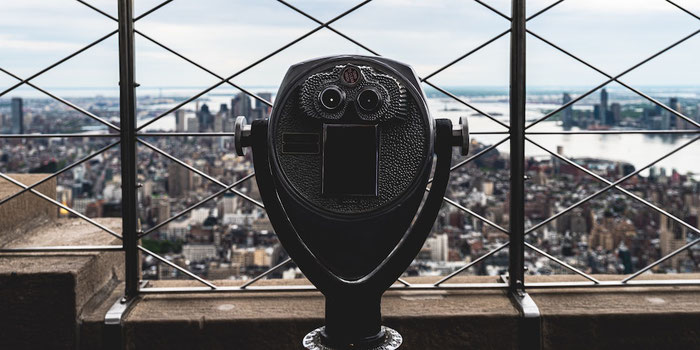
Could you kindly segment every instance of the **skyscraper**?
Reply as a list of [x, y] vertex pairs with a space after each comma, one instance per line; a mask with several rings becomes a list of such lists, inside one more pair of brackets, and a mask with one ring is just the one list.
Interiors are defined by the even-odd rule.
[[219, 218], [223, 218], [226, 214], [233, 214], [237, 211], [238, 207], [238, 196], [230, 193], [225, 193], [217, 205]]
[[[565, 108], [563, 112], [563, 125], [565, 129], [569, 129], [572, 127], [573, 123], [573, 113], [572, 106], [568, 106], [570, 107]], [[562, 105], [564, 105], [568, 103], [572, 100], [571, 96], [567, 93], [563, 93], [562, 101]]]
[[187, 132], [196, 133], [200, 131], [199, 121], [197, 117], [195, 116], [187, 116], [185, 117], [187, 128]]
[[593, 115], [592, 119], [593, 119], [592, 123], [594, 124], [598, 123], [598, 119], [600, 116], [601, 112], [601, 108], [600, 104], [595, 104], [594, 107], [593, 111]]
[[[271, 109], [268, 105], [264, 103], [259, 100], [255, 100], [255, 108], [260, 111], [260, 118], [265, 118], [269, 117]], [[267, 101], [271, 102], [272, 98], [272, 94], [270, 93], [262, 93], [258, 94], [258, 96]]]
[[213, 128], [214, 117], [210, 111], [207, 104], [203, 104], [197, 114], [199, 125], [199, 131], [204, 132], [212, 130]]
[[228, 105], [226, 103], [222, 103], [221, 105], [220, 103], [220, 108], [219, 113], [225, 113], [227, 116], [229, 113]]
[[598, 120], [601, 124], [605, 124], [607, 120], [608, 102], [608, 94], [605, 88], [603, 88], [601, 92], [601, 100], [598, 118]]
[[179, 164], [173, 162], [168, 165], [168, 192], [170, 197], [175, 198], [185, 195], [193, 188], [193, 172]]
[[612, 103], [610, 107], [611, 107], [609, 112], [608, 113], [608, 125], [616, 125], [620, 123], [621, 119], [621, 107], [620, 103]]
[[184, 110], [180, 109], [175, 112], [176, 124], [176, 132], [183, 132], [187, 131], [187, 127], [186, 122], [187, 118]]
[[[687, 122], [667, 111], [663, 112], [668, 115], [669, 123], [669, 128], [672, 129], [680, 129], [678, 130], [686, 129], [690, 126]], [[681, 106], [679, 101], [677, 97], [673, 97], [669, 99], [668, 106], [672, 109], [677, 112], [682, 113]]]
[[427, 239], [424, 245], [430, 252], [430, 256], [431, 260], [438, 261], [448, 261], [449, 256], [448, 239], [448, 235], [443, 233], [436, 235]]
[[21, 98], [12, 98], [11, 103], [11, 134], [24, 134], [23, 106], [23, 102]]
[[232, 100], [231, 105], [232, 115], [234, 118], [238, 116], [245, 116], [249, 123], [253, 120], [252, 115], [252, 104], [248, 95], [241, 92], [235, 96]]
[[224, 124], [225, 120], [227, 117], [227, 113], [222, 111], [219, 111], [214, 117], [213, 127], [213, 131], [216, 132], [223, 132], [224, 130]]
[[[661, 250], [661, 254], [664, 256], [669, 254], [687, 243], [686, 236], [686, 228], [671, 220], [665, 215], [660, 215], [659, 232], [659, 243]], [[670, 259], [672, 267], [677, 270], [679, 267], [682, 255], [678, 254]]]
[[[166, 195], [158, 199], [156, 203], [155, 210], [155, 215], [157, 218], [156, 223], [160, 223], [170, 218], [170, 213], [171, 209], [169, 199]], [[167, 226], [163, 227], [167, 229]]]

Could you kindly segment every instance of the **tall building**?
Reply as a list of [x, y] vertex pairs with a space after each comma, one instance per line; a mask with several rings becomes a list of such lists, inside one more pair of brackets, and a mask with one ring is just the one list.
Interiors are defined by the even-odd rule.
[[[659, 242], [662, 256], [665, 256], [669, 254], [687, 243], [686, 234], [686, 228], [671, 220], [665, 215], [659, 215]], [[678, 269], [682, 258], [682, 254], [677, 254], [670, 259], [671, 266], [675, 269]]]
[[597, 121], [599, 124], [599, 118], [601, 113], [601, 109], [602, 109], [600, 104], [596, 104], [594, 105], [593, 114], [593, 122], [591, 123], [595, 124]]
[[231, 116], [230, 116], [226, 118], [223, 123], [223, 131], [226, 132], [233, 132], [235, 128], [235, 118]]
[[170, 218], [170, 210], [171, 210], [169, 198], [166, 196], [162, 196], [156, 201], [155, 215], [157, 218], [157, 223], [160, 223]]
[[610, 107], [610, 110], [607, 115], [608, 119], [608, 121], [607, 125], [617, 125], [620, 123], [621, 119], [621, 105], [618, 103], [612, 103]]
[[221, 112], [218, 112], [214, 117], [212, 128], [214, 132], [223, 132], [224, 130], [224, 124], [226, 116], [226, 114]]
[[[270, 116], [271, 108], [266, 104], [256, 99], [255, 104], [255, 109], [259, 111], [259, 116], [262, 120], [262, 118], [267, 118]], [[258, 94], [258, 96], [267, 101], [271, 102], [272, 100], [272, 94], [270, 93], [262, 93]]]
[[219, 218], [223, 217], [227, 214], [233, 214], [237, 211], [238, 207], [238, 196], [231, 193], [225, 193], [217, 205]]
[[605, 124], [607, 120], [608, 104], [608, 94], [605, 88], [603, 88], [601, 92], [601, 100], [598, 118], [598, 120], [601, 124]]
[[211, 112], [207, 104], [203, 104], [197, 114], [197, 118], [199, 123], [199, 131], [204, 132], [209, 131], [213, 129], [214, 117]]
[[448, 255], [449, 251], [448, 244], [448, 235], [443, 233], [434, 236], [427, 239], [424, 246], [430, 253], [430, 259], [434, 261], [448, 261]]
[[23, 102], [21, 98], [12, 98], [11, 103], [11, 134], [24, 134]]
[[241, 92], [234, 97], [231, 102], [231, 109], [232, 117], [245, 116], [249, 123], [253, 120], [252, 115], [252, 104], [249, 96], [245, 93]]
[[680, 112], [681, 108], [679, 100], [675, 97], [671, 97], [669, 100], [669, 107], [674, 110], [678, 112]]
[[[666, 114], [669, 120], [669, 128], [674, 129], [682, 130], [689, 129], [693, 128], [690, 123], [678, 117], [667, 111], [663, 112]], [[668, 106], [672, 109], [677, 112], [682, 113], [682, 108], [679, 101], [677, 97], [673, 97], [669, 99]]]
[[[565, 129], [570, 129], [573, 125], [573, 111], [572, 106], [568, 106], [570, 107], [565, 108], [563, 112], [563, 125]], [[571, 96], [567, 93], [563, 93], [562, 101], [562, 105], [564, 105], [568, 103], [572, 100]]]
[[193, 174], [190, 170], [179, 164], [173, 162], [168, 165], [168, 192], [170, 197], [175, 198], [185, 195], [193, 188]]
[[226, 103], [222, 103], [221, 105], [220, 103], [220, 108], [219, 113], [223, 113], [227, 115], [227, 116], [229, 115], [229, 111], [228, 106]]
[[196, 133], [200, 131], [199, 122], [198, 118], [195, 116], [187, 116], [186, 118], [185, 116], [187, 127], [187, 131], [189, 132]]
[[625, 245], [629, 246], [628, 242], [636, 236], [636, 228], [629, 220], [625, 219], [615, 218], [610, 215], [606, 215], [605, 217], [594, 222], [589, 236], [588, 243], [591, 248], [595, 248], [600, 247], [605, 250], [612, 251], [618, 247], [621, 242], [628, 241]]
[[181, 109], [180, 109], [175, 112], [176, 124], [176, 132], [183, 132], [187, 131], [187, 127], [186, 123], [187, 119], [185, 111]]

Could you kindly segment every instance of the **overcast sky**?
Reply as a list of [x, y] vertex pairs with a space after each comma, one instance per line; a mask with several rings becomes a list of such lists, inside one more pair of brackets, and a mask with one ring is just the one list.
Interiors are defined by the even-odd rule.
[[[316, 23], [278, 2], [271, 0], [176, 0], [136, 24], [137, 29], [221, 75], [229, 75], [316, 27]], [[384, 55], [411, 64], [420, 75], [426, 75], [508, 28], [509, 22], [472, 0], [374, 0], [331, 26]], [[700, 29], [700, 21], [662, 0], [566, 0], [547, 13], [527, 23], [529, 29], [612, 74], [616, 74], [675, 41]], [[0, 11], [0, 66], [22, 77], [28, 76], [116, 28], [116, 23], [76, 1], [66, 0], [3, 0]], [[46, 87], [115, 87], [118, 79], [117, 39], [116, 35], [35, 80], [38, 85]], [[238, 77], [234, 80], [244, 86], [276, 86], [289, 65], [308, 58], [342, 53], [363, 54], [368, 52], [325, 28]], [[211, 86], [217, 79], [147, 41], [137, 36], [137, 82], [146, 87]], [[606, 79], [602, 76], [530, 36], [528, 40], [528, 86], [594, 86]], [[700, 85], [700, 34], [627, 76], [622, 80], [637, 86]], [[437, 76], [432, 81], [442, 86], [508, 86], [508, 35], [504, 37]], [[326, 21], [357, 4], [358, 0], [288, 0], [322, 21]], [[110, 14], [116, 17], [116, 0], [86, 0]], [[137, 15], [158, 4], [161, 0], [135, 0]], [[700, 0], [674, 0], [680, 5], [700, 15]], [[533, 13], [554, 1], [548, 0], [528, 0], [528, 13]], [[505, 13], [510, 13], [508, 0], [484, 1]], [[0, 72], [0, 89], [4, 89], [17, 81]]]

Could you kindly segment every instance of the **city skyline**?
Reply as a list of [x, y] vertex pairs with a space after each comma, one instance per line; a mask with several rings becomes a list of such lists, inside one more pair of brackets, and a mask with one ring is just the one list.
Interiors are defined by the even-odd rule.
[[[188, 168], [198, 169], [224, 183], [232, 183], [250, 172], [250, 158], [233, 157], [230, 138], [189, 137], [157, 138], [143, 136], [151, 150], [159, 149], [181, 160], [179, 164], [147, 149], [137, 151], [139, 180], [144, 184], [139, 196], [141, 223], [149, 235], [143, 239], [145, 245], [198, 275], [212, 279], [249, 278], [280, 262], [286, 257], [263, 210], [238, 196], [225, 195], [171, 221], [171, 217], [208, 196], [219, 188], [208, 179]], [[576, 211], [552, 222], [528, 237], [529, 242], [589, 273], [630, 273], [678, 247], [696, 236], [671, 221], [659, 219], [639, 203], [608, 193]], [[508, 236], [454, 208], [445, 207], [430, 237], [406, 275], [444, 275], [504, 243]], [[529, 196], [526, 200], [526, 225], [532, 226], [571, 205], [577, 196], [589, 194], [602, 186], [575, 168], [550, 156], [542, 157], [526, 153]], [[94, 161], [59, 177], [57, 192], [58, 200], [88, 217], [119, 216], [121, 195], [116, 149], [112, 148]], [[507, 155], [497, 149], [477, 159], [474, 164], [454, 172], [455, 181], [447, 196], [500, 226], [508, 226]], [[700, 222], [699, 182], [691, 176], [685, 175], [662, 162], [645, 175], [632, 178], [625, 188], [636, 191], [691, 223]], [[59, 153], [46, 153], [47, 140], [3, 141], [0, 145], [2, 171], [54, 172], [79, 157], [106, 145], [106, 139], [50, 141]], [[672, 124], [669, 113], [647, 103], [641, 112], [630, 114], [635, 108], [622, 108], [613, 94], [602, 89], [590, 96], [590, 109], [563, 109], [559, 119], [571, 112], [571, 126], [595, 130], [615, 126], [646, 128], [656, 126], [655, 121], [666, 123], [658, 128], [682, 130], [689, 125]], [[232, 132], [233, 116], [242, 114], [254, 119], [267, 117], [271, 108], [242, 93], [220, 96], [224, 103], [193, 101], [194, 108], [184, 108], [174, 113], [174, 131], [191, 133], [208, 132]], [[75, 115], [34, 102], [19, 110], [27, 110], [29, 132], [69, 131], [81, 125]], [[557, 153], [612, 181], [635, 171], [636, 166], [626, 161], [609, 159], [607, 154], [593, 152], [584, 157], [572, 155], [570, 145], [556, 148]], [[184, 278], [183, 274], [145, 257], [143, 268], [144, 279]], [[500, 252], [468, 273], [482, 275], [498, 275], [504, 272], [508, 257]], [[116, 99], [88, 98], [82, 101], [95, 113], [114, 118], [118, 112]], [[537, 274], [564, 273], [562, 269], [544, 258], [528, 254], [526, 263], [531, 272]], [[658, 271], [695, 271], [697, 263], [692, 252], [671, 260]], [[159, 98], [143, 99], [142, 114], [154, 116], [168, 108]], [[680, 104], [681, 99], [662, 100], [673, 109], [700, 117], [697, 105]], [[244, 194], [258, 200], [257, 188], [251, 181], [238, 188]], [[277, 273], [273, 277], [296, 278], [301, 274], [293, 266]], [[490, 145], [476, 134], [472, 154]], [[565, 104], [574, 94], [560, 93], [557, 105]], [[647, 143], [646, 162], [657, 155]], [[551, 124], [566, 130], [566, 121], [562, 120]], [[675, 148], [684, 139], [674, 139], [667, 147]], [[273, 93], [260, 92], [261, 98], [270, 99]], [[484, 121], [486, 117], [476, 117], [471, 122]], [[65, 124], [55, 125], [49, 120], [60, 120]], [[606, 143], [621, 148], [621, 142]], [[16, 98], [14, 105], [19, 106], [22, 100]], [[161, 107], [150, 110], [150, 104]]]

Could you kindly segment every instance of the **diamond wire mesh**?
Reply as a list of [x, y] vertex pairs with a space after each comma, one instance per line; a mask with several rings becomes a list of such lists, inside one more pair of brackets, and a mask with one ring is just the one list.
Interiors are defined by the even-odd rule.
[[[528, 31], [532, 35], [543, 41], [558, 50], [570, 56], [594, 70], [609, 78], [609, 80], [565, 105], [527, 126], [526, 129], [531, 127], [540, 122], [549, 118], [565, 108], [595, 91], [613, 81], [617, 82], [634, 92], [656, 104], [668, 111], [693, 124], [699, 126], [696, 122], [643, 93], [620, 81], [619, 78], [640, 66], [644, 63], [670, 49], [697, 34], [696, 32], [680, 40], [649, 58], [643, 61], [620, 74], [614, 77], [602, 71], [543, 38], [538, 35]], [[421, 81], [470, 108], [480, 114], [489, 118], [507, 129], [509, 127], [491, 116], [449, 92], [430, 82], [428, 79], [443, 71], [497, 40], [510, 31], [506, 30], [463, 55], [424, 77], [420, 78]], [[375, 55], [381, 55], [376, 51], [371, 49], [334, 28], [329, 25], [333, 20], [328, 23], [322, 22], [314, 17], [283, 0], [277, 0], [281, 3], [333, 32]], [[597, 284], [599, 282], [589, 275], [540, 250], [534, 246], [528, 245], [529, 248], [555, 262]], [[448, 198], [444, 198], [446, 202], [471, 215], [502, 232], [507, 233], [508, 231], [474, 212], [460, 205], [456, 202]], [[495, 145], [493, 145], [477, 155], [473, 156], [454, 167], [453, 170], [471, 161], [487, 151], [508, 140], [507, 137]], [[211, 72], [188, 59], [152, 39], [148, 38], [151, 41], [191, 63], [208, 72]], [[510, 18], [482, 1], [476, 0], [476, 2], [510, 21]], [[563, 1], [563, 0], [554, 3], [531, 16], [527, 20], [534, 18], [544, 13]], [[474, 264], [474, 262], [441, 280], [434, 285], [437, 286]], [[286, 46], [259, 60], [252, 64], [255, 65], [264, 61], [290, 46]], [[544, 221], [543, 225], [566, 212], [583, 203], [579, 203], [554, 216]], [[507, 243], [484, 255], [485, 258], [499, 251], [507, 246]], [[660, 209], [639, 198], [635, 198], [655, 209]], [[240, 73], [236, 73], [231, 78], [221, 81], [232, 82], [228, 81]], [[185, 102], [188, 102], [202, 94], [198, 94]], [[609, 186], [605, 189], [616, 188], [621, 188], [616, 186]], [[662, 214], [669, 216], [665, 211], [661, 210]], [[672, 216], [669, 217], [674, 220], [681, 221]], [[534, 229], [530, 229], [526, 233], [534, 231]], [[156, 118], [164, 117], [165, 113]], [[269, 269], [264, 275], [272, 271]], [[297, 38], [293, 43], [299, 42]], [[302, 35], [302, 39], [306, 37]], [[277, 269], [277, 266], [272, 269]]]
[[[283, 0], [277, 1], [318, 24], [319, 26], [225, 78], [145, 34], [137, 30], [133, 32], [220, 80], [218, 83], [185, 100], [169, 110], [137, 128], [138, 131], [159, 119], [173, 112], [217, 87], [225, 83], [266, 105], [271, 106], [270, 102], [232, 82], [235, 77], [265, 61], [294, 45], [316, 32], [325, 28], [376, 56], [380, 54], [332, 27], [332, 23], [350, 14], [372, 0], [367, 0], [360, 3], [328, 21], [323, 22]], [[525, 127], [524, 134], [537, 134], [537, 132], [525, 132], [531, 127], [549, 118], [599, 89], [612, 82], [618, 83], [669, 112], [699, 128], [700, 124], [636, 89], [618, 80], [624, 75], [698, 34], [700, 30], [694, 32], [617, 75], [613, 76], [608, 74], [542, 37], [528, 30], [529, 34], [608, 78], [608, 81], [581, 95]], [[0, 97], [24, 84], [28, 85], [117, 131], [117, 127], [91, 113], [80, 108], [34, 85], [30, 81], [115, 34], [115, 30], [29, 77], [23, 79], [3, 69], [2, 71], [20, 81], [20, 82], [0, 93]], [[168, 219], [167, 223], [185, 214], [208, 201], [230, 191], [259, 206], [264, 206], [233, 188], [252, 177], [254, 172], [229, 185], [225, 185], [214, 178], [190, 166], [143, 140], [138, 141], [155, 151], [199, 174], [223, 188], [219, 191]], [[438, 91], [504, 127], [509, 127], [487, 113], [429, 81], [433, 77], [511, 32], [506, 30], [422, 78], [420, 80]], [[617, 189], [694, 231], [698, 230], [672, 215], [618, 186], [630, 176], [611, 182], [601, 178], [587, 169], [580, 169], [608, 185], [602, 190], [528, 229], [526, 234], [531, 232], [582, 204], [587, 200], [612, 188]], [[526, 243], [527, 247], [568, 269], [586, 278], [596, 284], [600, 283], [596, 279], [532, 245]], [[434, 284], [437, 287], [463, 271], [507, 247], [507, 242], [485, 254]], [[211, 283], [170, 262], [166, 259], [140, 246], [140, 250], [198, 280], [212, 289], [217, 288]], [[452, 205], [504, 233], [509, 231], [448, 198], [444, 198], [445, 202]], [[665, 256], [622, 281], [624, 283], [680, 252], [694, 245], [700, 240], [696, 240]], [[32, 189], [43, 182], [60, 174], [58, 172], [37, 183], [27, 186], [16, 181], [1, 173], [0, 176], [23, 188], [20, 194], [28, 191], [44, 198], [41, 194]], [[507, 136], [506, 138], [453, 166], [452, 170], [461, 167], [508, 140]], [[246, 283], [242, 289], [250, 285], [292, 260], [288, 259]], [[537, 17], [564, 1], [559, 0], [528, 17], [527, 21]], [[134, 19], [135, 22], [173, 1], [169, 0], [161, 3]], [[474, 0], [510, 22], [511, 18], [482, 1]], [[92, 154], [69, 166], [75, 166], [119, 143], [115, 142], [107, 147]], [[117, 19], [82, 0], [76, 0], [84, 5], [113, 20]], [[671, 1], [667, 0], [669, 4], [695, 18], [700, 20], [697, 15]], [[646, 168], [674, 153], [700, 138], [696, 137], [692, 141], [657, 159]], [[120, 236], [83, 215], [77, 215], [113, 235]], [[45, 199], [75, 214], [80, 214], [49, 198]], [[574, 163], [536, 144], [534, 144], [565, 162]], [[141, 238], [159, 227], [155, 227], [139, 234]], [[1, 205], [15, 196], [0, 201]], [[404, 281], [400, 280], [406, 286], [410, 285]]]

